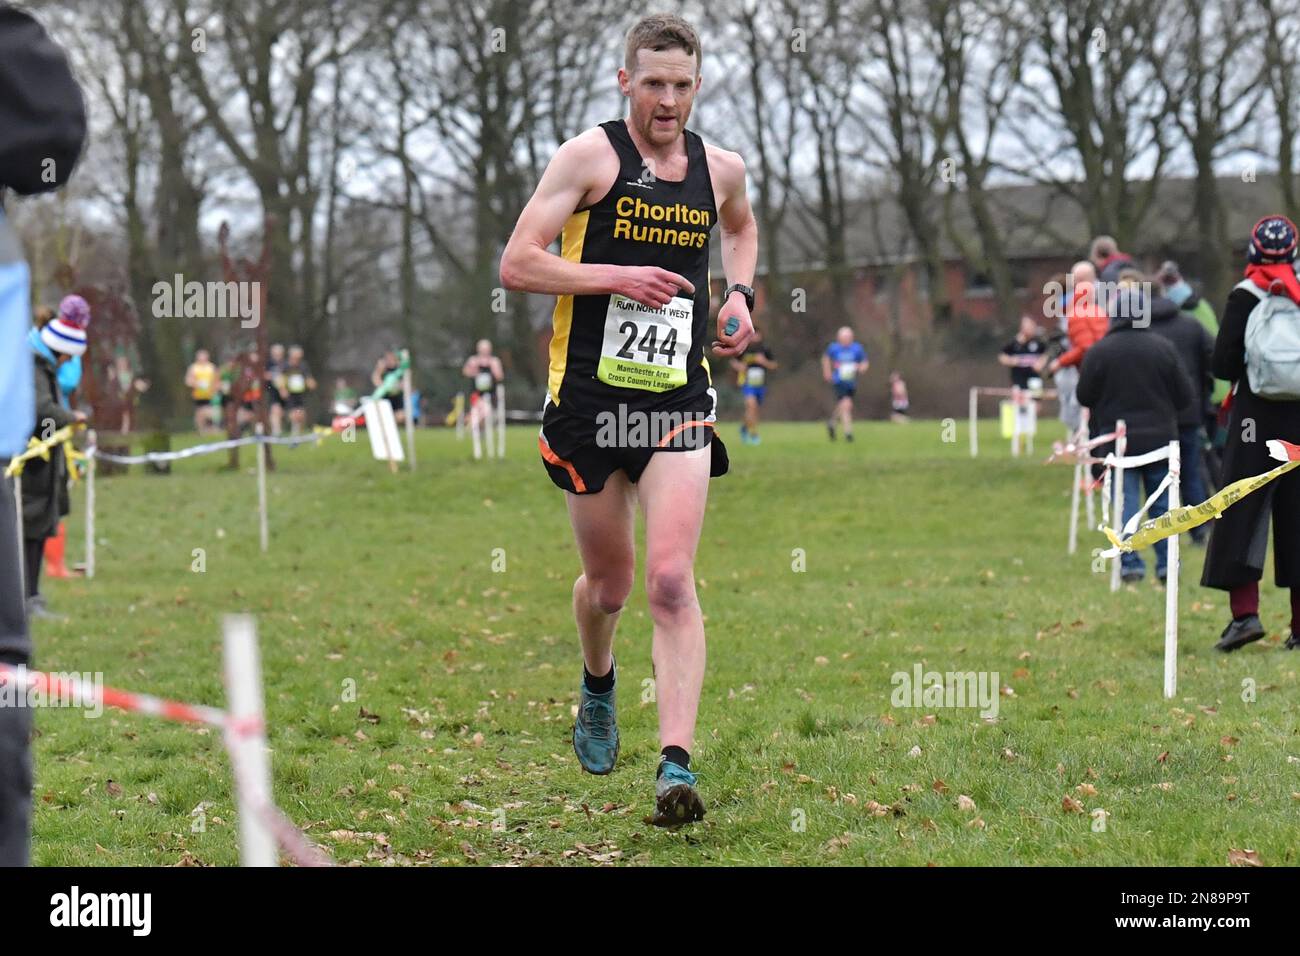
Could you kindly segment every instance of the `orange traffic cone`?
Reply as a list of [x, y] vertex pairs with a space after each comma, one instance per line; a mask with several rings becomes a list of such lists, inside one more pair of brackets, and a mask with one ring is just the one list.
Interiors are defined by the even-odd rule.
[[72, 576], [66, 566], [65, 561], [66, 527], [64, 523], [60, 522], [56, 535], [46, 539], [44, 550], [46, 562], [46, 575], [51, 578], [67, 578]]

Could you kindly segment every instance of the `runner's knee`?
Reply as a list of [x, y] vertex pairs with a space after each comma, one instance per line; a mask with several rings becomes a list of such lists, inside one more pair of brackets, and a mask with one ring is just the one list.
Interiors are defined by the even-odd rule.
[[687, 563], [676, 561], [668, 561], [647, 568], [646, 584], [647, 596], [652, 613], [674, 614], [687, 607], [694, 605], [696, 598], [692, 567]]
[[630, 568], [625, 572], [604, 572], [584, 575], [586, 582], [586, 595], [589, 605], [605, 614], [615, 614], [623, 609], [632, 588], [633, 574]]

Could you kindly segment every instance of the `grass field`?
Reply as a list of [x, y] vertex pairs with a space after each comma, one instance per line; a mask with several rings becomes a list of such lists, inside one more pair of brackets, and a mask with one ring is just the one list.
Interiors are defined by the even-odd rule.
[[[37, 665], [47, 670], [101, 672], [109, 685], [221, 706], [220, 615], [244, 609], [258, 616], [277, 803], [338, 861], [389, 864], [1227, 864], [1230, 849], [1253, 849], [1265, 865], [1297, 864], [1300, 806], [1299, 655], [1281, 650], [1287, 602], [1266, 579], [1262, 612], [1271, 637], [1230, 657], [1211, 648], [1228, 616], [1226, 594], [1197, 587], [1202, 551], [1185, 546], [1178, 698], [1161, 699], [1163, 592], [1150, 582], [1113, 596], [1086, 554], [1102, 536], [1081, 531], [1081, 554], [1065, 557], [1069, 469], [1011, 458], [988, 421], [978, 462], [968, 458], [965, 432], [944, 444], [939, 422], [860, 425], [856, 444], [829, 443], [820, 425], [768, 425], [761, 447], [743, 447], [727, 424], [733, 473], [713, 483], [697, 573], [710, 647], [693, 762], [709, 812], [704, 823], [670, 833], [646, 825], [657, 753], [655, 710], [648, 697], [651, 627], [640, 580], [619, 627], [621, 762], [609, 778], [583, 775], [569, 745], [581, 661], [568, 603], [577, 566], [562, 499], [537, 462], [534, 427], [511, 429], [509, 461], [476, 463], [448, 430], [420, 434], [419, 473], [390, 475], [361, 442], [279, 452], [270, 484], [271, 553], [258, 554], [255, 485], [246, 451], [243, 474], [221, 473], [224, 455], [180, 462], [169, 477], [131, 475], [99, 480], [97, 577], [47, 583], [50, 604], [71, 619], [36, 626]], [[108, 710], [99, 720], [52, 708], [38, 716], [34, 862], [47, 865], [237, 863], [238, 851], [228, 760], [212, 733]], [[972, 709], [892, 707], [892, 673], [996, 670], [1005, 689], [994, 721]], [[75, 488], [69, 558], [81, 555], [83, 496]]]

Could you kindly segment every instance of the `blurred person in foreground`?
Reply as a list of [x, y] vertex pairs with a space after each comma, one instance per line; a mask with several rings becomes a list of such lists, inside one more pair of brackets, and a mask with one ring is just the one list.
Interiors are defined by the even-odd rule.
[[[25, 196], [62, 187], [73, 172], [86, 135], [84, 99], [61, 50], [30, 15], [0, 3], [0, 467], [25, 449], [36, 417], [32, 359], [24, 341], [30, 327], [30, 274], [21, 248], [2, 211], [6, 189]], [[30, 748], [32, 721], [28, 706], [0, 707], [0, 866], [25, 866], [29, 861], [32, 775]], [[15, 505], [9, 480], [0, 481], [0, 663], [17, 667], [30, 665], [32, 649], [28, 634], [18, 552]]]

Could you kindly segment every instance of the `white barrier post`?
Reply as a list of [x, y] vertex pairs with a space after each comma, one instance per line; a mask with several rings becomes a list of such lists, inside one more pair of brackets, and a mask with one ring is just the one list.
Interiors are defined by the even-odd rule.
[[480, 392], [480, 407], [483, 411], [480, 416], [482, 423], [486, 457], [491, 458], [495, 456], [497, 451], [495, 437], [495, 410], [490, 392]]
[[[1083, 464], [1083, 474], [1087, 480], [1086, 503], [1086, 521], [1088, 530], [1095, 530], [1094, 490], [1093, 485], [1092, 470], [1090, 466]], [[1087, 408], [1080, 408], [1080, 422], [1078, 432], [1080, 438], [1085, 442], [1089, 440], [1089, 423], [1090, 413]], [[1091, 449], [1084, 453], [1086, 457], [1092, 457]]]
[[13, 477], [13, 492], [15, 501], [18, 561], [20, 572], [20, 581], [23, 595], [26, 596], [26, 584], [25, 580], [26, 568], [26, 552], [24, 534], [21, 477], [21, 473], [15, 473]]
[[1073, 470], [1073, 485], [1071, 495], [1070, 521], [1068, 538], [1067, 555], [1075, 554], [1077, 547], [1077, 526], [1079, 511], [1079, 502], [1083, 471], [1083, 465], [1077, 460]]
[[1089, 530], [1096, 530], [1096, 516], [1095, 512], [1094, 495], [1096, 490], [1094, 487], [1095, 482], [1093, 478], [1092, 471], [1089, 466], [1084, 466], [1084, 474], [1087, 485], [1087, 489], [1085, 501], [1086, 508], [1085, 509], [1086, 525]]
[[[1166, 615], [1165, 628], [1164, 683], [1164, 697], [1169, 700], [1175, 696], [1177, 683], [1177, 649], [1178, 637], [1180, 557], [1179, 534], [1174, 534], [1167, 539]], [[1172, 478], [1168, 493], [1168, 511], [1172, 512], [1181, 506], [1181, 462], [1179, 441], [1175, 440], [1169, 443], [1168, 469]]]
[[1026, 415], [1028, 428], [1026, 432], [1026, 452], [1031, 456], [1034, 452], [1034, 439], [1037, 427], [1037, 404], [1032, 391], [1024, 390], [1022, 394], [1026, 405]]
[[969, 394], [969, 434], [970, 454], [973, 459], [978, 456], [977, 416], [978, 412], [978, 387], [971, 387]]
[[[1116, 529], [1122, 529], [1124, 522], [1123, 512], [1124, 492], [1123, 478], [1124, 474], [1122, 460], [1127, 450], [1127, 440], [1125, 420], [1117, 420], [1115, 428], [1116, 437], [1114, 445], [1117, 463], [1113, 471], [1113, 519]], [[1112, 563], [1111, 586], [1112, 592], [1120, 590], [1121, 584], [1121, 555], [1117, 554]]]
[[[265, 443], [259, 440], [257, 444], [257, 469], [260, 547], [263, 554], [268, 551], [267, 494], [266, 491], [266, 448]], [[255, 433], [259, 439], [264, 436], [264, 428], [260, 422], [255, 425]]]
[[[412, 378], [409, 364], [403, 376], [403, 389], [405, 416], [405, 427], [408, 458], [410, 470], [414, 472], [416, 468], [416, 461], [414, 423], [414, 409], [412, 403]], [[409, 363], [409, 352], [407, 358]]]
[[475, 395], [471, 393], [468, 417], [472, 443], [474, 460], [480, 460], [482, 456], [481, 439], [481, 421], [480, 402], [475, 401]]
[[498, 440], [497, 457], [503, 459], [505, 454], [505, 440], [506, 410], [503, 383], [497, 385], [496, 389]]
[[229, 734], [229, 747], [234, 770], [242, 866], [276, 867], [278, 861], [275, 839], [261, 811], [272, 806], [271, 777], [265, 730], [261, 668], [254, 621], [250, 615], [225, 615], [223, 625], [225, 674], [230, 716], [239, 729]]
[[95, 485], [96, 463], [94, 452], [97, 448], [97, 435], [93, 429], [88, 432], [88, 446], [91, 452], [87, 457], [85, 539], [85, 575], [88, 579], [94, 577], [95, 565]]
[[464, 392], [459, 392], [456, 396], [454, 407], [456, 419], [456, 437], [458, 441], [463, 439], [464, 431], [465, 404], [464, 399]]
[[1019, 457], [1021, 452], [1022, 406], [1021, 391], [1016, 385], [1011, 388], [1011, 401], [1013, 409], [1013, 423], [1011, 443], [1011, 457]]

